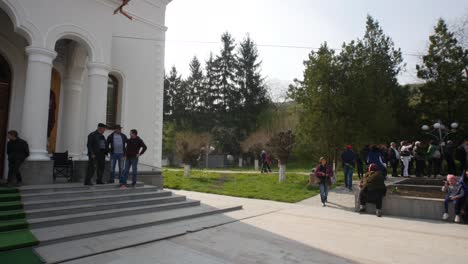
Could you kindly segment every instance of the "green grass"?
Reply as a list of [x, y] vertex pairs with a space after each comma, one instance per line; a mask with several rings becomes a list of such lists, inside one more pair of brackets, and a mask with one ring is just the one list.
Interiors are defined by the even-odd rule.
[[10, 264], [39, 264], [43, 263], [35, 254], [31, 248], [25, 248], [21, 249], [4, 252], [0, 252], [0, 263]]
[[260, 199], [294, 203], [309, 198], [318, 194], [319, 190], [315, 187], [307, 187], [309, 176], [295, 173], [288, 173], [286, 179], [286, 183], [278, 183], [278, 174], [263, 174], [257, 173], [253, 174], [239, 173], [219, 173], [203, 171], [192, 171], [191, 177], [183, 177], [183, 171], [172, 171], [164, 170], [164, 183], [167, 188], [193, 191], [217, 194], [240, 197]]

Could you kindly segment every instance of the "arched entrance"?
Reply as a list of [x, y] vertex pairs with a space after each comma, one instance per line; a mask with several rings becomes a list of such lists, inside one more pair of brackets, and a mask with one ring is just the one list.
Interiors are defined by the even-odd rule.
[[8, 122], [9, 110], [10, 103], [11, 83], [12, 78], [11, 74], [11, 70], [9, 65], [7, 61], [0, 55], [0, 179], [3, 178], [4, 169], [5, 161], [4, 163], [6, 150], [5, 151], [6, 143], [6, 138]]

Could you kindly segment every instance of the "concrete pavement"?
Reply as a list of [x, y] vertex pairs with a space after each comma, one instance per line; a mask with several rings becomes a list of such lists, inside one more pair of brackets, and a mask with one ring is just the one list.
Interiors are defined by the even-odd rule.
[[[186, 195], [190, 198], [200, 200], [204, 203], [214, 207], [226, 204], [243, 204], [244, 210], [231, 212], [224, 215], [232, 220], [222, 225], [153, 243], [111, 252], [70, 262], [74, 264], [83, 263], [110, 263], [114, 264], [127, 263], [256, 263], [415, 263], [448, 263], [455, 264], [468, 262], [468, 227], [464, 225], [432, 221], [386, 217], [378, 218], [373, 215], [360, 215], [351, 211], [328, 207], [324, 208], [311, 204], [291, 204], [183, 191], [175, 191], [180, 195]], [[337, 205], [343, 203], [338, 200], [347, 200], [341, 196], [330, 193], [329, 199], [332, 204], [337, 197]]]

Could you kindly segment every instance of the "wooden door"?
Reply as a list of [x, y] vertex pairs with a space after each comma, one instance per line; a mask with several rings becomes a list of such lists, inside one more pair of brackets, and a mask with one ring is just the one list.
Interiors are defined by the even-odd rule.
[[58, 121], [59, 104], [61, 87], [61, 78], [59, 72], [53, 68], [52, 72], [51, 85], [50, 96], [49, 109], [48, 132], [48, 153], [55, 153], [56, 148]]

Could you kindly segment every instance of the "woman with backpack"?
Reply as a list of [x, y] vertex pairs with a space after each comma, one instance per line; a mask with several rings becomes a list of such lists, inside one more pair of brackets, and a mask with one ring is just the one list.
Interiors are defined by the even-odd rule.
[[434, 178], [441, 175], [440, 174], [442, 162], [442, 154], [440, 146], [438, 142], [434, 140], [432, 140], [429, 147], [427, 152], [427, 156], [429, 161], [429, 165], [428, 176], [434, 176]]

